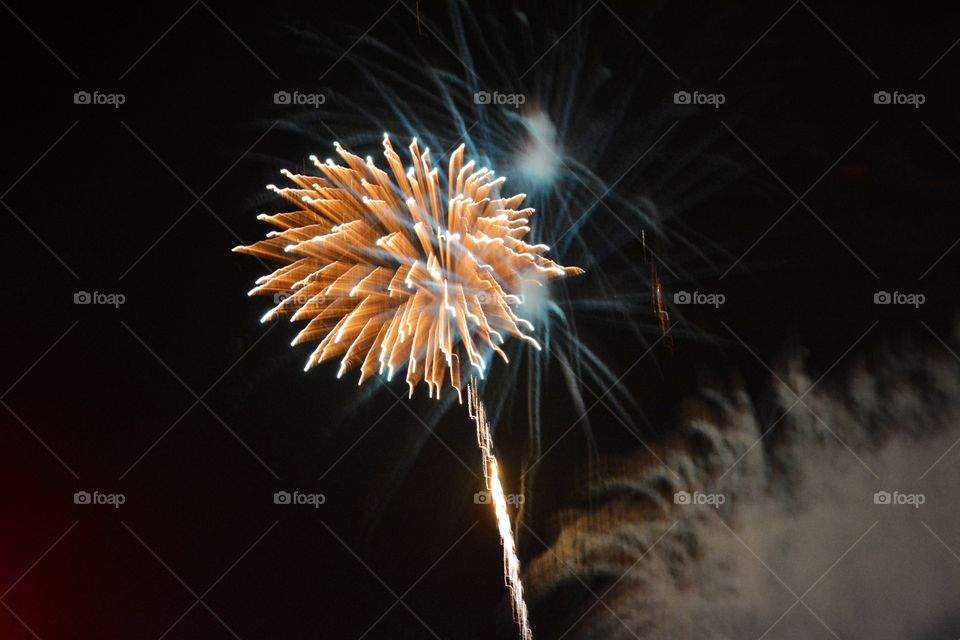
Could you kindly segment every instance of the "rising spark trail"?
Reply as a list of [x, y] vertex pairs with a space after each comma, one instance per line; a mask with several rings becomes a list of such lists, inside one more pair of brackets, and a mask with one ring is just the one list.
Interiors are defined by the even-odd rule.
[[522, 640], [530, 640], [532, 636], [520, 573], [520, 564], [507, 506], [507, 502], [500, 479], [498, 462], [493, 452], [493, 444], [485, 409], [479, 395], [478, 386], [476, 380], [471, 380], [468, 390], [468, 408], [470, 417], [474, 420], [476, 427], [477, 441], [482, 453], [486, 486], [492, 499], [503, 550], [505, 584], [510, 588], [514, 618], [519, 626]]

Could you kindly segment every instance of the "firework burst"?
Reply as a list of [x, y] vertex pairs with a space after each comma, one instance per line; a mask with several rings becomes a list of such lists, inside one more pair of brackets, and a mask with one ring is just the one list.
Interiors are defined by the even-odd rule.
[[511, 335], [539, 348], [531, 323], [517, 315], [513, 308], [523, 303], [522, 290], [543, 286], [547, 280], [582, 273], [578, 267], [563, 267], [544, 256], [549, 247], [524, 243], [533, 209], [520, 207], [525, 195], [503, 196], [501, 190], [505, 180], [486, 167], [477, 168], [473, 161], [463, 164], [463, 145], [450, 156], [444, 195], [439, 170], [432, 166], [429, 149], [420, 152], [415, 138], [409, 147], [412, 165], [406, 172], [386, 133], [382, 142], [389, 173], [336, 145], [345, 166], [311, 158], [323, 176], [284, 173], [296, 186], [273, 190], [300, 209], [259, 218], [279, 228], [254, 245], [236, 247], [235, 251], [285, 262], [284, 266], [258, 280], [250, 294], [274, 295], [278, 303], [262, 320], [284, 317], [308, 323], [293, 340], [295, 345], [320, 339], [305, 368], [340, 356], [339, 375], [359, 366], [361, 383], [376, 373], [391, 376], [405, 367], [410, 396], [421, 379], [427, 384], [429, 395], [438, 397], [446, 379], [460, 395], [466, 367], [483, 379], [490, 352], [508, 360], [500, 345]]
[[289, 188], [268, 187], [300, 208], [294, 211], [259, 217], [279, 229], [253, 245], [236, 247], [235, 251], [284, 262], [284, 266], [260, 278], [249, 294], [274, 295], [277, 305], [263, 317], [263, 321], [284, 317], [307, 322], [292, 344], [320, 340], [305, 368], [340, 356], [339, 377], [350, 368], [360, 367], [359, 385], [376, 373], [390, 377], [405, 366], [410, 396], [421, 379], [427, 383], [429, 396], [438, 398], [447, 379], [462, 403], [462, 379], [469, 380], [469, 415], [473, 419], [503, 548], [505, 584], [510, 588], [515, 616], [524, 640], [531, 635], [514, 536], [489, 425], [475, 380], [484, 378], [490, 353], [509, 360], [500, 346], [510, 335], [541, 348], [530, 334], [535, 327], [514, 312], [531, 288], [543, 288], [547, 280], [583, 273], [578, 267], [564, 267], [545, 257], [547, 245], [525, 243], [533, 208], [520, 208], [526, 195], [502, 196], [503, 177], [495, 178], [492, 170], [464, 162], [463, 144], [451, 155], [446, 178], [446, 206], [439, 171], [432, 166], [429, 149], [420, 152], [415, 138], [409, 148], [412, 165], [406, 172], [386, 133], [382, 143], [390, 173], [377, 168], [371, 158], [362, 159], [335, 145], [346, 166], [311, 158], [323, 176], [283, 173], [297, 186]]

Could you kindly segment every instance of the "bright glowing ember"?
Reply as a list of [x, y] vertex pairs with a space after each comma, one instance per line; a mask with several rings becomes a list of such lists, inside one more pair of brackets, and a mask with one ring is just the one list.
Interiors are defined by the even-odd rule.
[[233, 250], [288, 263], [258, 280], [250, 294], [274, 295], [278, 303], [262, 320], [284, 317], [308, 322], [294, 340], [294, 345], [320, 339], [305, 368], [339, 356], [340, 374], [359, 366], [361, 383], [375, 373], [391, 375], [405, 367], [411, 396], [419, 381], [426, 381], [429, 395], [438, 397], [449, 371], [449, 384], [461, 394], [462, 364], [472, 368], [477, 377], [483, 378], [490, 352], [508, 358], [499, 346], [510, 335], [540, 346], [529, 334], [534, 327], [513, 311], [523, 300], [522, 293], [550, 279], [582, 273], [578, 267], [563, 267], [544, 256], [549, 247], [524, 243], [533, 209], [520, 207], [525, 195], [503, 196], [504, 177], [495, 178], [492, 170], [463, 162], [463, 144], [450, 156], [444, 195], [438, 170], [432, 166], [429, 149], [420, 152], [415, 138], [409, 147], [412, 165], [406, 172], [386, 133], [382, 142], [389, 173], [336, 145], [345, 166], [311, 158], [323, 176], [284, 173], [296, 186], [288, 188], [269, 187], [299, 208], [293, 211], [259, 217], [278, 228], [260, 242]]

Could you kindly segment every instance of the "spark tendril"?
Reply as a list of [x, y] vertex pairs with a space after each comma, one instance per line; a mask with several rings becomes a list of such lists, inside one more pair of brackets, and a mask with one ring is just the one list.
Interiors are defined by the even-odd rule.
[[409, 146], [411, 166], [405, 171], [387, 133], [382, 137], [389, 172], [335, 144], [345, 166], [311, 157], [322, 177], [282, 171], [295, 187], [270, 189], [299, 208], [293, 211], [258, 217], [278, 228], [259, 242], [233, 250], [286, 264], [258, 280], [248, 295], [273, 295], [277, 305], [263, 316], [263, 321], [284, 317], [307, 323], [291, 343], [295, 345], [319, 340], [304, 369], [340, 356], [339, 376], [359, 366], [359, 385], [375, 374], [389, 378], [405, 367], [410, 397], [420, 380], [426, 382], [429, 396], [438, 398], [447, 380], [462, 402], [463, 381], [468, 381], [468, 410], [476, 426], [487, 488], [492, 496], [504, 554], [504, 573], [523, 640], [532, 638], [520, 575], [520, 566], [490, 430], [476, 380], [484, 378], [492, 353], [509, 360], [500, 346], [511, 335], [540, 350], [532, 323], [515, 313], [531, 290], [543, 289], [549, 280], [584, 273], [579, 267], [564, 267], [544, 256], [549, 246], [524, 242], [534, 208], [520, 208], [526, 194], [502, 195], [505, 177], [494, 177], [493, 170], [464, 161], [464, 144], [451, 153], [445, 177], [432, 163], [429, 148], [421, 152], [415, 138]]
[[477, 440], [483, 456], [484, 472], [487, 489], [492, 499], [503, 549], [505, 582], [511, 591], [513, 615], [520, 628], [522, 640], [530, 640], [532, 636], [527, 608], [523, 593], [523, 586], [520, 576], [520, 565], [505, 496], [499, 473], [499, 464], [493, 452], [493, 441], [486, 415], [486, 411], [481, 400], [476, 382], [469, 384], [468, 395], [468, 408], [470, 417], [474, 420], [477, 432]]

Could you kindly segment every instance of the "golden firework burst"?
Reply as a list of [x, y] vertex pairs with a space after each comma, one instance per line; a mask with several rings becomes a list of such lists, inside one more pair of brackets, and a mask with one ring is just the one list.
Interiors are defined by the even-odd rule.
[[259, 279], [250, 294], [275, 295], [276, 305], [262, 321], [283, 317], [308, 322], [291, 344], [320, 340], [305, 368], [340, 356], [339, 375], [359, 366], [361, 383], [372, 375], [386, 373], [388, 378], [405, 367], [410, 396], [421, 379], [427, 384], [429, 395], [438, 397], [448, 371], [450, 386], [461, 395], [462, 362], [482, 379], [486, 368], [485, 353], [493, 352], [508, 360], [500, 346], [509, 335], [541, 348], [530, 334], [534, 327], [513, 310], [523, 304], [522, 287], [541, 286], [548, 280], [584, 272], [576, 267], [564, 267], [545, 257], [547, 245], [525, 243], [533, 208], [520, 208], [526, 195], [503, 196], [505, 178], [471, 161], [465, 164], [463, 144], [450, 156], [444, 197], [439, 170], [432, 166], [429, 149], [420, 152], [415, 138], [409, 148], [412, 165], [406, 172], [386, 133], [382, 143], [389, 172], [379, 169], [369, 157], [365, 161], [336, 144], [336, 149], [346, 166], [310, 157], [323, 176], [284, 173], [296, 186], [288, 188], [268, 187], [299, 208], [293, 211], [258, 217], [278, 228], [260, 242], [233, 250], [287, 264]]

